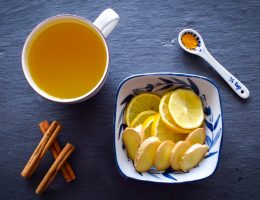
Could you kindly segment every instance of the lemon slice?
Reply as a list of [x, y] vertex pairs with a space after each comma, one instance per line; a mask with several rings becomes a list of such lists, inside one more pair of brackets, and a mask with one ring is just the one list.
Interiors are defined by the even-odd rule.
[[135, 127], [139, 125], [139, 124], [143, 124], [146, 119], [151, 116], [157, 114], [157, 112], [150, 110], [146, 111], [144, 111], [140, 113], [135, 117], [131, 123], [130, 127], [134, 128]]
[[172, 117], [176, 124], [181, 127], [187, 129], [194, 129], [200, 127], [203, 122], [204, 118], [203, 109], [202, 103], [199, 97], [192, 90], [184, 89], [178, 89], [174, 91], [173, 92], [170, 96], [168, 107]]
[[189, 133], [194, 129], [184, 129], [178, 126], [174, 121], [169, 110], [168, 105], [170, 97], [173, 92], [167, 92], [162, 98], [160, 102], [159, 109], [159, 111], [161, 115], [162, 120], [168, 128], [172, 130], [177, 133], [185, 133], [185, 134]]
[[156, 115], [153, 115], [149, 117], [144, 121], [143, 126], [144, 135], [144, 139], [146, 139], [151, 136], [151, 131], [152, 125]]
[[126, 109], [125, 116], [125, 121], [128, 127], [129, 126], [130, 126], [132, 122], [137, 115], [143, 111], [152, 110], [158, 112], [159, 110], [160, 97], [156, 95], [149, 93], [144, 93], [139, 95], [138, 95], [133, 98], [128, 105]]
[[159, 138], [161, 142], [168, 140], [170, 140], [174, 142], [175, 143], [182, 140], [185, 140], [186, 136], [186, 134], [178, 134], [174, 132], [165, 125], [162, 120], [160, 114], [156, 115], [152, 125], [152, 129], [151, 134], [153, 136], [155, 136]]

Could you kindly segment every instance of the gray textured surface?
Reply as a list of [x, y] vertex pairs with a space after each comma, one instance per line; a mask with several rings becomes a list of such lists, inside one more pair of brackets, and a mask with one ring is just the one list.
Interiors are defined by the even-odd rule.
[[[173, 1], [169, 0], [141, 1], [27, 1], [12, 0], [8, 1], [0, 0], [0, 164], [0, 199], [90, 199], [230, 199], [259, 199], [260, 193], [260, 138], [259, 133], [260, 125], [259, 121], [260, 83], [260, 47], [260, 1], [254, 1]], [[212, 178], [197, 182], [177, 185], [164, 185], [125, 180], [117, 171], [115, 164], [113, 146], [113, 111], [116, 88], [122, 79], [129, 75], [146, 72], [157, 72], [160, 71], [192, 73], [210, 77], [219, 85], [223, 102], [224, 122], [224, 139], [220, 164], [218, 169]], [[106, 7], [112, 7], [118, 12], [121, 18], [119, 25], [108, 39], [111, 55], [110, 71], [105, 86], [95, 97], [83, 103], [75, 105], [62, 105], [50, 102], [38, 96], [30, 87], [26, 81], [22, 72], [20, 59], [22, 47], [26, 37], [35, 25], [45, 18], [62, 13], [70, 13], [80, 15], [92, 20]], [[53, 158], [48, 154], [31, 180], [25, 180], [19, 174], [40, 137], [37, 123], [44, 119], [59, 119], [64, 126], [60, 140], [64, 145], [67, 140], [76, 145], [76, 150], [70, 160], [77, 175], [77, 181], [70, 184], [65, 184], [60, 173], [51, 186], [42, 197], [35, 196], [34, 190], [51, 163]], [[177, 44], [177, 36], [179, 31], [190, 26], [201, 33], [210, 52], [245, 84], [251, 92], [251, 98], [246, 101], [239, 99], [217, 74], [209, 68], [207, 64], [197, 57], [184, 53]]]

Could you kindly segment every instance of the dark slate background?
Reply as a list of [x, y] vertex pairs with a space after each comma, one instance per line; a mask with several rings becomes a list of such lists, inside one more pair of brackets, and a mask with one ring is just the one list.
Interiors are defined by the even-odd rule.
[[[228, 1], [224, 0], [214, 1], [205, 0], [197, 1], [175, 1], [171, 0], [139, 1], [39, 1], [0, 0], [0, 199], [49, 199], [76, 199], [191, 199], [259, 199], [260, 193], [260, 124], [259, 120], [260, 84], [260, 55], [259, 45], [260, 39], [260, 1]], [[147, 183], [124, 179], [118, 172], [115, 163], [113, 145], [113, 113], [116, 89], [119, 83], [127, 76], [138, 73], [157, 72], [161, 71], [190, 73], [207, 76], [215, 81], [220, 87], [223, 104], [224, 122], [224, 133], [220, 164], [215, 174], [210, 178], [197, 182], [174, 185]], [[93, 21], [101, 11], [110, 6], [117, 11], [121, 18], [119, 25], [109, 37], [108, 42], [111, 53], [111, 60], [108, 78], [103, 88], [95, 97], [81, 104], [69, 105], [64, 105], [51, 102], [40, 97], [31, 89], [24, 77], [21, 66], [21, 53], [23, 44], [30, 31], [41, 21], [56, 14], [69, 13], [83, 16]], [[77, 175], [77, 181], [66, 185], [60, 173], [49, 189], [40, 197], [35, 194], [34, 190], [53, 161], [52, 157], [49, 153], [41, 163], [33, 178], [26, 180], [21, 177], [20, 173], [32, 151], [40, 139], [41, 135], [36, 124], [45, 119], [51, 120], [58, 119], [64, 126], [60, 139], [63, 145], [68, 141], [76, 145], [76, 150], [72, 155], [70, 161]], [[251, 98], [245, 101], [240, 99], [212, 69], [201, 59], [182, 51], [177, 42], [177, 34], [184, 28], [194, 28], [202, 35], [209, 50], [224, 66], [238, 77], [249, 89], [251, 93]]]

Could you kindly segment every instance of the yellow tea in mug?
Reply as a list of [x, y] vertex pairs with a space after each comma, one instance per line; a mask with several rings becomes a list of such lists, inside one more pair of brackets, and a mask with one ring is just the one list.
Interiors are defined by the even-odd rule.
[[44, 27], [36, 34], [28, 48], [27, 55], [27, 60], [31, 77], [38, 86], [41, 89], [50, 95], [61, 99], [76, 98], [82, 96], [90, 91], [101, 81], [106, 69], [107, 59], [106, 47], [102, 38], [93, 27], [79, 20], [69, 20], [63, 19], [44, 28]]

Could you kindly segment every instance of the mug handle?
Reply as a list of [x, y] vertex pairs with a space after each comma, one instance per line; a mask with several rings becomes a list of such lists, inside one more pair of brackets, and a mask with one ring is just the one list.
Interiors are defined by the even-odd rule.
[[113, 9], [109, 8], [105, 10], [104, 10], [98, 17], [94, 22], [93, 24], [101, 31], [105, 38], [109, 35], [116, 26], [118, 24], [119, 20], [119, 16]]

